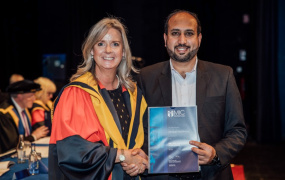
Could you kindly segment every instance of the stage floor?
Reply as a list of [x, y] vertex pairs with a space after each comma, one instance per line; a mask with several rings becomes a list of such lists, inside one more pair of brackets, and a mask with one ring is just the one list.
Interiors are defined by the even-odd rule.
[[232, 162], [234, 164], [239, 164], [244, 166], [245, 179], [248, 180], [285, 180], [285, 143], [271, 144], [261, 144], [253, 142], [247, 142], [244, 148]]

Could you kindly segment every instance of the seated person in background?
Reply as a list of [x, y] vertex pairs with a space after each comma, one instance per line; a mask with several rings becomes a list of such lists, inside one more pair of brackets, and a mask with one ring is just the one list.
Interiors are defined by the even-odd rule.
[[10, 84], [12, 84], [18, 81], [20, 81], [24, 80], [24, 77], [20, 74], [13, 74], [10, 76], [9, 83]]
[[[9, 79], [9, 84], [11, 84], [18, 81], [24, 80], [24, 77], [22, 75], [18, 74], [12, 74]], [[8, 94], [9, 93], [3, 92], [2, 93], [0, 89], [0, 104], [7, 100], [8, 98], [9, 100], [9, 96]]]
[[0, 113], [0, 154], [5, 152], [16, 147], [18, 142], [18, 131], [16, 126], [14, 122], [9, 119], [6, 115], [1, 112]]
[[[32, 129], [35, 129], [41, 126], [46, 125], [49, 129], [50, 133], [51, 131], [51, 113], [52, 103], [51, 99], [53, 98], [53, 95], [56, 91], [56, 85], [48, 78], [44, 77], [40, 77], [36, 79], [35, 78], [34, 82], [40, 84], [41, 88], [41, 90], [35, 93], [36, 99], [34, 102], [30, 112], [31, 112], [32, 118]], [[51, 133], [47, 134], [50, 135], [50, 134]]]
[[13, 134], [17, 137], [19, 133], [24, 135], [24, 140], [32, 142], [33, 141], [41, 138], [46, 136], [47, 135], [49, 131], [47, 127], [43, 126], [33, 131], [32, 132], [31, 125], [31, 117], [29, 112], [27, 108], [31, 108], [35, 99], [35, 92], [41, 90], [40, 85], [29, 80], [23, 80], [14, 83], [8, 86], [7, 91], [8, 92], [10, 96], [8, 100], [0, 104], [0, 112], [10, 119], [10, 121], [14, 122], [16, 126], [18, 129], [18, 134]]
[[9, 96], [8, 95], [8, 94], [1, 91], [1, 88], [0, 91], [0, 104], [6, 100], [7, 100]]

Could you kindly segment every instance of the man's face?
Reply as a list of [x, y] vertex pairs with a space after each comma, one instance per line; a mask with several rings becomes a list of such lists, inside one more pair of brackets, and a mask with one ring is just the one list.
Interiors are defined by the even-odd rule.
[[21, 103], [19, 103], [22, 108], [31, 108], [33, 104], [34, 100], [35, 102], [36, 96], [35, 98], [35, 93], [25, 93], [23, 94], [19, 94], [18, 97]]
[[197, 27], [198, 25], [195, 18], [191, 15], [183, 12], [184, 13], [179, 13], [173, 16], [169, 19], [168, 26], [168, 35], [164, 34], [165, 45], [167, 49], [169, 55], [172, 60], [179, 62], [187, 62], [195, 58], [200, 46], [201, 41], [202, 37], [201, 32], [198, 36], [197, 31]]

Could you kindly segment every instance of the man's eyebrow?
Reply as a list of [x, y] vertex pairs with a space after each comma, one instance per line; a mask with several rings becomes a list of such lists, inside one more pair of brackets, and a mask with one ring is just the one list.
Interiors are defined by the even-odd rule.
[[[187, 29], [183, 32], [187, 31], [185, 32], [194, 32], [194, 30], [192, 29]], [[181, 29], [171, 29], [171, 32], [176, 31], [181, 31]]]
[[180, 31], [180, 29], [171, 29], [171, 31]]
[[192, 29], [187, 29], [184, 31], [190, 32], [194, 32], [194, 30]]

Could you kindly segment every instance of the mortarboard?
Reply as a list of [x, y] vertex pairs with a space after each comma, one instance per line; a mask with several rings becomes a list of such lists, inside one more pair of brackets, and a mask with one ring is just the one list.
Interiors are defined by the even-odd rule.
[[18, 81], [9, 85], [6, 90], [8, 93], [13, 94], [20, 94], [33, 92], [40, 91], [41, 89], [40, 85], [39, 84], [34, 82], [30, 80], [21, 80], [23, 81]]

